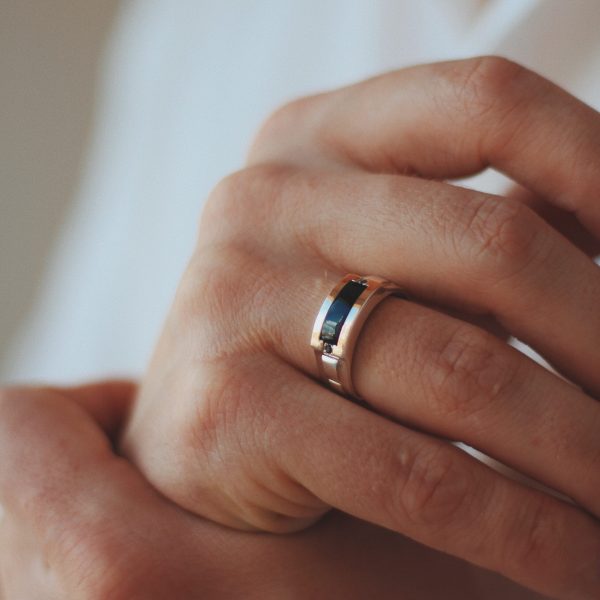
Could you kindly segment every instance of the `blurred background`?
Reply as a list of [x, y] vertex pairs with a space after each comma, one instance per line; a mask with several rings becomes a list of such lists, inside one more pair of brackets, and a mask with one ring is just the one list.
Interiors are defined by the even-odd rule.
[[[248, 146], [259, 125], [274, 108], [290, 99], [354, 82], [376, 74], [412, 64], [498, 53], [546, 75], [592, 105], [600, 108], [600, 2], [593, 0], [293, 0], [0, 0], [0, 381], [62, 382], [116, 375], [142, 374], [194, 242], [201, 205], [219, 179], [242, 166]], [[502, 194], [508, 182], [497, 174], [488, 172], [468, 184]]]
[[0, 358], [7, 349], [30, 309], [55, 238], [67, 211], [67, 207], [76, 195], [92, 129], [98, 72], [102, 64], [103, 52], [117, 13], [118, 0], [0, 0]]

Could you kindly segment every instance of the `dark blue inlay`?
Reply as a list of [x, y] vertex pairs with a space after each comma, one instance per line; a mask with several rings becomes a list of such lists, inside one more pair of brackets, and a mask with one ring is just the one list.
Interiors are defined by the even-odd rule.
[[320, 339], [327, 343], [334, 345], [337, 344], [342, 327], [352, 307], [362, 292], [366, 289], [366, 285], [355, 281], [350, 281], [340, 291], [327, 312], [321, 332]]

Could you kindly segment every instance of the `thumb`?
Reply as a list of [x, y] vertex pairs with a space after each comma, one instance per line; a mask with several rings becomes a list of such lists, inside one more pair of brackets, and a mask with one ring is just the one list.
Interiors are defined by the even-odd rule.
[[[115, 454], [104, 429], [114, 431], [122, 425], [136, 387], [127, 382], [94, 383], [70, 389], [48, 388], [13, 388], [0, 390], [0, 500], [12, 522], [23, 526], [32, 535], [38, 563], [46, 581], [55, 581], [61, 590], [60, 598], [193, 598], [192, 588], [202, 577], [181, 576], [197, 572], [196, 560], [200, 565], [210, 561], [213, 546], [195, 548], [194, 540], [206, 538], [213, 528], [190, 517], [160, 496], [131, 464]], [[181, 571], [184, 560], [194, 562]], [[188, 534], [193, 523], [197, 526], [194, 534]]]
[[132, 384], [124, 382], [105, 382], [70, 388], [37, 387], [13, 387], [0, 390], [0, 502], [9, 510], [19, 511], [27, 508], [30, 500], [38, 493], [43, 496], [56, 487], [55, 482], [63, 478], [74, 484], [81, 482], [89, 475], [83, 465], [95, 465], [109, 461], [114, 456], [108, 434], [115, 434], [125, 420], [135, 388]]
[[[117, 435], [127, 417], [136, 389], [133, 383], [125, 381], [106, 381], [69, 388], [45, 387], [11, 387], [0, 390], [0, 501], [6, 509], [21, 510], [27, 503], [26, 499], [40, 489], [40, 482], [56, 480], [59, 473], [64, 467], [66, 473], [76, 473], [79, 469], [70, 468], [106, 460], [114, 456], [109, 438]], [[77, 465], [68, 464], [71, 459], [76, 461]]]
[[115, 439], [119, 435], [127, 420], [137, 391], [137, 384], [129, 380], [112, 380], [108, 381], [94, 382], [79, 386], [55, 390], [80, 406], [91, 416], [110, 438]]

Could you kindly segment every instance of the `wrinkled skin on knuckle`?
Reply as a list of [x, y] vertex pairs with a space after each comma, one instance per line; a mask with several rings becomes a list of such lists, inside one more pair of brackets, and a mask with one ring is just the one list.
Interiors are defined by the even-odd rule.
[[[293, 168], [265, 165], [247, 169], [234, 176], [234, 183], [223, 184], [225, 197], [242, 196], [244, 200], [224, 201], [225, 210], [210, 208], [202, 227], [210, 230], [205, 237], [201, 231], [198, 243], [176, 296], [174, 318], [183, 327], [192, 322], [202, 321], [203, 325], [212, 335], [205, 345], [213, 350], [217, 348], [238, 348], [242, 341], [251, 341], [257, 345], [273, 344], [272, 336], [280, 330], [272, 324], [282, 311], [278, 309], [279, 303], [286, 300], [290, 258], [298, 268], [308, 263], [306, 246], [301, 246], [292, 232], [290, 221], [301, 222], [305, 205], [301, 197], [307, 186], [312, 185], [303, 172]], [[211, 226], [213, 221], [219, 222], [228, 219], [229, 209], [236, 214], [232, 227]], [[230, 193], [231, 186], [239, 191]]]
[[[188, 448], [187, 459], [180, 460], [177, 468], [187, 473], [198, 471], [198, 464], [202, 465], [202, 471], [187, 489], [181, 487], [174, 492], [179, 504], [202, 513], [236, 528], [286, 533], [303, 529], [316, 521], [329, 508], [292, 480], [280, 463], [279, 453], [285, 441], [285, 420], [281, 415], [287, 411], [287, 395], [296, 391], [286, 378], [288, 372], [279, 372], [271, 357], [251, 356], [241, 358], [235, 370], [220, 366], [214, 367], [211, 373], [203, 377], [206, 384], [200, 395], [200, 400], [191, 406], [186, 420], [189, 424], [178, 443]], [[185, 477], [185, 473], [175, 474], [173, 485]]]
[[171, 469], [161, 474], [164, 479], [161, 483], [169, 496], [184, 507], [197, 511], [206, 502], [214, 509], [216, 499], [225, 501], [228, 495], [237, 495], [239, 482], [260, 466], [266, 441], [264, 435], [269, 417], [263, 382], [265, 375], [253, 358], [246, 359], [241, 353], [235, 369], [217, 363], [203, 367], [199, 378], [202, 382], [190, 396], [172, 427], [177, 436], [171, 436], [169, 453], [176, 458]]
[[517, 201], [491, 196], [483, 200], [470, 198], [466, 201], [459, 214], [459, 219], [452, 222], [450, 231], [451, 241], [458, 258], [467, 262], [478, 290], [483, 291], [497, 282], [506, 280], [519, 275], [537, 261], [542, 259], [548, 245], [544, 244], [539, 219], [532, 210]]
[[[500, 168], [520, 154], [522, 145], [534, 143], [543, 146], [543, 139], [532, 140], [518, 134], [526, 126], [537, 106], [543, 102], [551, 84], [543, 78], [526, 68], [505, 58], [494, 56], [483, 56], [459, 62], [445, 79], [450, 81], [450, 102], [447, 93], [441, 93], [437, 103], [438, 110], [447, 112], [449, 118], [462, 120], [465, 134], [457, 143], [466, 143], [479, 158], [473, 164], [473, 170], [480, 170], [493, 163]], [[479, 132], [476, 136], [471, 135], [472, 130]]]
[[463, 108], [464, 114], [473, 126], [477, 126], [477, 122], [492, 115], [500, 119], [513, 110], [522, 100], [522, 91], [528, 87], [526, 81], [530, 75], [529, 71], [520, 65], [508, 59], [498, 56], [481, 56], [456, 63], [454, 69], [445, 74], [446, 84], [450, 85], [458, 105]]
[[195, 405], [195, 414], [185, 442], [202, 451], [203, 454], [220, 464], [227, 464], [227, 457], [223, 455], [223, 448], [234, 454], [242, 451], [245, 445], [246, 427], [259, 417], [259, 404], [262, 394], [259, 377], [239, 363], [234, 370], [220, 365], [213, 365], [210, 369], [210, 373], [205, 372], [205, 384]]
[[287, 504], [282, 511], [276, 509], [270, 504], [278, 505], [282, 504], [282, 499], [277, 497], [274, 492], [269, 492], [269, 496], [273, 497], [273, 500], [261, 498], [261, 503], [257, 501], [245, 491], [235, 495], [236, 519], [234, 526], [243, 530], [264, 532], [277, 535], [291, 534], [305, 530], [317, 522], [329, 511], [329, 507], [304, 507]]
[[[140, 405], [145, 405], [134, 425], [134, 454], [141, 457], [145, 474], [171, 498], [189, 508], [196, 509], [215, 492], [207, 492], [210, 477], [232, 477], [227, 469], [242, 453], [240, 449], [248, 444], [248, 436], [257, 431], [256, 421], [261, 413], [253, 409], [261, 400], [257, 375], [266, 376], [258, 367], [254, 372], [247, 367], [254, 359], [268, 353], [272, 340], [268, 335], [276, 309], [277, 289], [284, 289], [282, 268], [273, 264], [277, 257], [268, 256], [268, 240], [254, 231], [237, 237], [236, 226], [216, 240], [210, 239], [197, 247], [182, 281], [140, 394]], [[245, 229], [252, 228], [261, 211], [269, 211], [280, 195], [279, 187], [287, 175], [280, 170], [257, 167], [237, 174], [221, 185], [204, 226], [210, 226], [211, 219], [224, 220], [239, 202], [245, 203], [242, 211]], [[190, 477], [190, 473], [198, 472], [199, 463], [206, 467], [199, 477]], [[162, 423], [160, 432], [155, 425], [156, 421]], [[165, 415], [165, 402], [171, 406]], [[161, 448], [168, 458], [161, 457]], [[173, 468], [164, 468], [169, 462]]]
[[468, 420], [474, 425], [478, 424], [482, 426], [493, 410], [496, 399], [509, 392], [517, 377], [516, 364], [511, 356], [498, 352], [498, 343], [492, 335], [473, 327], [461, 325], [438, 346], [429, 350], [431, 355], [424, 359], [424, 381], [428, 382], [431, 402], [430, 410], [445, 418]]
[[[248, 288], [244, 285], [247, 281], [248, 274], [255, 272], [252, 258], [240, 248], [232, 245], [219, 248], [216, 252], [206, 253], [198, 260], [191, 264], [177, 292], [169, 326], [176, 326], [178, 333], [185, 335], [186, 330], [191, 332], [190, 341], [194, 348], [196, 360], [213, 359], [223, 354], [231, 353], [238, 341], [239, 327], [246, 316], [246, 304]], [[199, 340], [194, 345], [194, 339]]]
[[[564, 540], [570, 539], [568, 532], [571, 525], [567, 514], [558, 512], [552, 500], [548, 495], [533, 496], [518, 507], [516, 514], [507, 516], [511, 526], [504, 535], [497, 536], [497, 544], [502, 557], [501, 562], [508, 572], [521, 572], [536, 576], [541, 580], [550, 578], [553, 583], [553, 593], [560, 598], [580, 598], [589, 597], [581, 593], [588, 585], [582, 584], [583, 580], [589, 580], [589, 573], [596, 569], [600, 555], [600, 545], [597, 540], [590, 545], [582, 541], [582, 547], [575, 548]], [[595, 589], [600, 590], [600, 575]], [[573, 560], [573, 555], [580, 556], [581, 560]], [[548, 573], [550, 564], [553, 572]]]
[[403, 457], [398, 468], [391, 471], [399, 474], [391, 483], [383, 500], [385, 510], [400, 531], [406, 531], [406, 519], [421, 533], [432, 535], [443, 535], [447, 532], [456, 531], [460, 524], [459, 513], [467, 510], [472, 483], [472, 479], [457, 457], [450, 448], [440, 444], [439, 446], [413, 449], [409, 458]]
[[280, 263], [273, 238], [275, 225], [270, 222], [281, 203], [282, 189], [290, 175], [289, 170], [277, 167], [261, 166], [239, 172], [228, 177], [217, 187], [205, 212], [198, 243], [177, 291], [174, 304], [163, 332], [164, 343], [158, 344], [160, 359], [169, 359], [159, 350], [162, 344], [169, 352], [181, 349], [180, 338], [189, 340], [188, 355], [194, 360], [209, 361], [234, 355], [243, 349], [256, 348], [266, 343], [259, 331], [269, 313], [275, 309], [272, 292], [280, 288], [285, 269]]
[[557, 548], [551, 548], [550, 543], [558, 533], [556, 529], [557, 523], [552, 519], [548, 504], [543, 498], [537, 498], [521, 507], [522, 513], [514, 530], [505, 542], [504, 554], [507, 559], [514, 562], [518, 567], [530, 572], [535, 572], [550, 559], [549, 552], [556, 552]]
[[[159, 401], [149, 425], [140, 430], [143, 438], [136, 449], [141, 455], [144, 474], [165, 496], [181, 507], [197, 515], [238, 528], [243, 528], [248, 519], [240, 510], [247, 491], [245, 481], [253, 472], [262, 468], [261, 447], [257, 442], [265, 428], [261, 423], [267, 418], [266, 411], [261, 409], [262, 398], [259, 377], [262, 373], [244, 367], [245, 353], [240, 353], [236, 358], [235, 368], [220, 359], [213, 362], [203, 361], [195, 366], [194, 379], [185, 392], [178, 394], [177, 404], [165, 414]], [[159, 431], [154, 425], [158, 419], [161, 424]]]
[[224, 246], [208, 250], [192, 261], [179, 287], [164, 335], [169, 339], [168, 348], [181, 348], [177, 340], [188, 339], [194, 355], [187, 354], [187, 360], [210, 361], [220, 358], [228, 360], [241, 351], [266, 350], [272, 343], [273, 323], [280, 313], [279, 303], [287, 278], [287, 270], [277, 263], [277, 257], [269, 257], [255, 253], [254, 248], [242, 243], [231, 242]]

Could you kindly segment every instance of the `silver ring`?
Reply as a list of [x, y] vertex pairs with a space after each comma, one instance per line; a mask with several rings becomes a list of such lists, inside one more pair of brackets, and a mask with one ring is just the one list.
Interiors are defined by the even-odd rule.
[[368, 316], [380, 302], [390, 295], [406, 298], [405, 294], [396, 284], [376, 276], [361, 276], [354, 274], [348, 274], [339, 281], [326, 298], [319, 311], [312, 330], [311, 345], [315, 353], [319, 377], [334, 390], [343, 395], [362, 401], [352, 382], [352, 358], [357, 339]]

